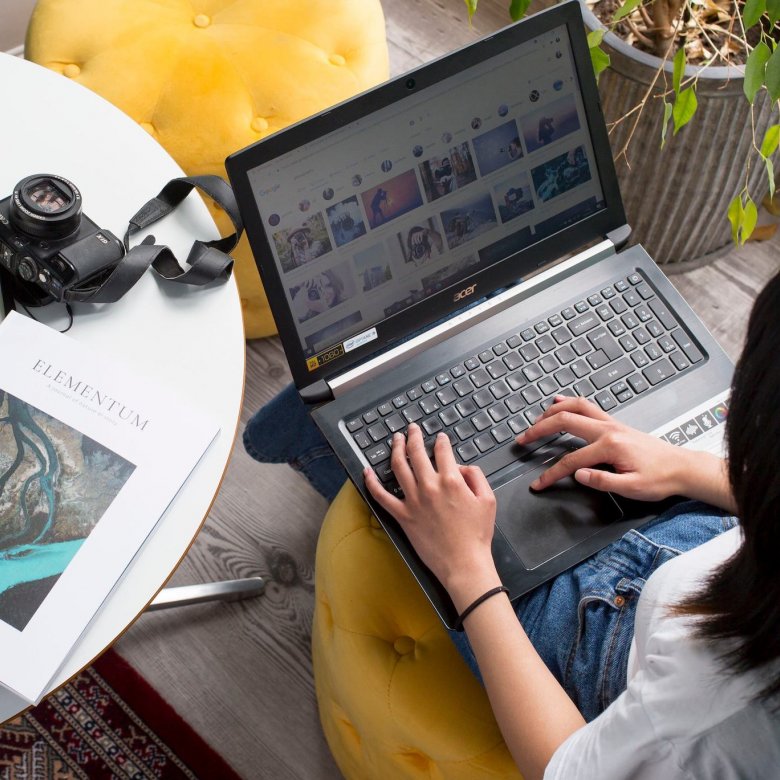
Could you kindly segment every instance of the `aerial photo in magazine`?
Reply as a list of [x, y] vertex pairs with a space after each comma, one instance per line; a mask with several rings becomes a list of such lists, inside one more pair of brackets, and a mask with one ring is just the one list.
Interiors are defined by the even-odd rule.
[[75, 555], [134, 471], [135, 465], [68, 425], [0, 389], [0, 620], [20, 631], [24, 629]]

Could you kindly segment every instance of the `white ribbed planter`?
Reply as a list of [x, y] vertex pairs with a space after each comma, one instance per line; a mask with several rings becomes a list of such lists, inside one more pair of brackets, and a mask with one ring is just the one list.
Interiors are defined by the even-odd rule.
[[[670, 120], [665, 149], [660, 149], [663, 108], [661, 99], [650, 98], [629, 147], [630, 171], [622, 158], [617, 164], [619, 181], [629, 223], [633, 229], [631, 242], [642, 244], [666, 272], [682, 271], [703, 264], [731, 245], [731, 231], [727, 216], [728, 205], [744, 184], [745, 163], [752, 145], [751, 108], [743, 93], [743, 71], [735, 67], [713, 67], [704, 69], [688, 65], [684, 78], [700, 74], [697, 89], [698, 109], [690, 123], [674, 137]], [[612, 33], [606, 33], [603, 46], [611, 57], [611, 66], [600, 75], [599, 87], [604, 115], [608, 124], [623, 116], [640, 102], [661, 64], [661, 59], [637, 50]], [[756, 135], [759, 145], [770, 122], [772, 103], [762, 89], [754, 109]], [[754, 158], [749, 180], [752, 197], [763, 196], [768, 190], [764, 165]], [[631, 117], [613, 130], [609, 138], [616, 154], [624, 145], [632, 124]], [[584, 4], [583, 15], [590, 30], [604, 27]], [[665, 65], [668, 85], [672, 83], [672, 64], [670, 60]], [[664, 87], [656, 84], [660, 95]]]

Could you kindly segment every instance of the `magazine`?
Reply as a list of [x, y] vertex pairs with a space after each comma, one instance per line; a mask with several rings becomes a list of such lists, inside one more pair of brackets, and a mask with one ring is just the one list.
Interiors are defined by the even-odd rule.
[[70, 337], [12, 311], [0, 323], [0, 684], [34, 704], [46, 693], [51, 680], [219, 431], [218, 426], [200, 411], [190, 408], [169, 390], [153, 386], [148, 377], [134, 375], [102, 353], [98, 355]]

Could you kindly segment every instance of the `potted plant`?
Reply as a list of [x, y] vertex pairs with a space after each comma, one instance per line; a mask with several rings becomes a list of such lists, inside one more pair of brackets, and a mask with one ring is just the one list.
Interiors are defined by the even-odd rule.
[[[780, 14], [780, 0], [593, 0], [580, 0], [614, 157], [633, 240], [642, 243], [666, 271], [688, 270], [717, 256], [734, 241], [743, 243], [754, 231], [762, 195], [774, 196], [774, 157], [780, 138], [780, 124], [771, 116], [780, 94], [780, 52], [772, 35]], [[528, 11], [529, 0], [513, 1], [509, 10], [514, 19]], [[471, 0], [465, 0], [471, 13], [477, 5]]]

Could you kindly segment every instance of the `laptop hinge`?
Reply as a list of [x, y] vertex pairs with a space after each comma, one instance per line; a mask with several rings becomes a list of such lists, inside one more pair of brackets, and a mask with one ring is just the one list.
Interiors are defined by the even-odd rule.
[[632, 231], [632, 229], [629, 224], [625, 224], [611, 231], [606, 234], [606, 238], [614, 244], [616, 249], [617, 250], [621, 249], [627, 242]]
[[[329, 380], [328, 384], [330, 391], [323, 400], [337, 397], [384, 371], [437, 344], [515, 304], [524, 298], [556, 283], [566, 277], [615, 253], [616, 249], [612, 241], [604, 240], [591, 247], [500, 293], [433, 327], [421, 334]], [[318, 389], [319, 381], [311, 388]]]
[[325, 380], [318, 380], [318, 381], [301, 389], [300, 392], [301, 399], [308, 404], [318, 404], [333, 399], [333, 394]]

